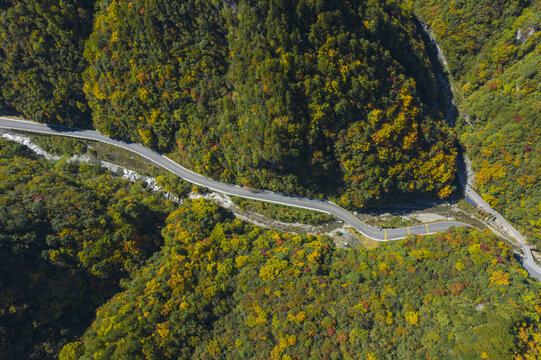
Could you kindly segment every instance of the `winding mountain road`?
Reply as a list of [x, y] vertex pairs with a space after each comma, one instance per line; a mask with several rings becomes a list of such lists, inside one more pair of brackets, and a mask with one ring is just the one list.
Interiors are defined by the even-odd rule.
[[385, 241], [401, 239], [411, 235], [422, 235], [438, 233], [455, 226], [468, 226], [464, 223], [453, 221], [443, 221], [414, 226], [391, 229], [381, 229], [366, 224], [344, 209], [329, 201], [284, 194], [263, 190], [255, 190], [216, 181], [193, 172], [183, 167], [166, 157], [136, 143], [122, 141], [105, 136], [96, 131], [41, 124], [22, 120], [18, 120], [0, 117], [0, 128], [11, 130], [16, 130], [64, 136], [97, 141], [120, 147], [135, 153], [147, 159], [153, 163], [173, 173], [189, 182], [222, 193], [257, 200], [302, 208], [332, 214], [350, 225], [365, 236], [377, 241]]
[[499, 224], [499, 229], [506, 233], [506, 234], [520, 243], [524, 254], [523, 265], [531, 276], [541, 281], [541, 268], [534, 260], [532, 252], [523, 235], [519, 232], [500, 214], [496, 211], [480, 196], [468, 185], [466, 183], [464, 192], [465, 196], [472, 200], [481, 208], [486, 212], [492, 215], [494, 218], [493, 223]]
[[[401, 239], [411, 235], [423, 235], [432, 234], [444, 231], [452, 227], [467, 226], [469, 224], [453, 221], [445, 221], [392, 229], [381, 229], [368, 225], [344, 209], [329, 201], [284, 194], [263, 190], [255, 190], [219, 182], [188, 170], [170, 159], [139, 144], [110, 138], [96, 131], [79, 129], [53, 125], [46, 125], [23, 120], [18, 120], [0, 117], [0, 129], [15, 130], [63, 136], [102, 142], [128, 150], [175, 174], [189, 182], [222, 193], [257, 200], [302, 208], [332, 214], [350, 225], [366, 237], [378, 241], [385, 241]], [[541, 281], [541, 267], [535, 263], [529, 246], [522, 235], [497, 212], [490, 207], [466, 182], [464, 178], [459, 178], [465, 189], [465, 196], [475, 204], [494, 216], [506, 233], [521, 243], [525, 257], [523, 264], [526, 270], [534, 277]]]

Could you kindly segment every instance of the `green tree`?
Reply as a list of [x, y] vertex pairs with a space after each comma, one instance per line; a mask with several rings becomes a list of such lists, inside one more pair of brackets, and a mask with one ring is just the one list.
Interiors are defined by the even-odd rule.
[[82, 55], [84, 42], [90, 33], [94, 6], [94, 0], [46, 1], [24, 0], [8, 0], [2, 2], [0, 9], [0, 67], [1, 71], [0, 100], [2, 107], [23, 113], [28, 118], [42, 122], [57, 123], [73, 126], [90, 126], [90, 112], [82, 90], [82, 82], [81, 73], [87, 65]]

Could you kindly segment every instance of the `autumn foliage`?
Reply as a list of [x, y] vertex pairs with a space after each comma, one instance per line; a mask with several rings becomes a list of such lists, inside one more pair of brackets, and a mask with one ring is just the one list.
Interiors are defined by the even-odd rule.
[[541, 174], [541, 48], [541, 3], [537, 1], [494, 0], [451, 2], [444, 6], [440, 1], [415, 0], [415, 14], [428, 24], [447, 58], [449, 69], [455, 92], [455, 101], [462, 116], [458, 120], [457, 132], [472, 162], [476, 175], [477, 188], [485, 199], [524, 233], [530, 242], [541, 246], [541, 193], [539, 189]]
[[538, 308], [539, 284], [532, 281], [515, 260], [508, 246], [486, 231], [459, 229], [435, 236], [412, 238], [375, 249], [342, 250], [336, 248], [328, 237], [284, 234], [251, 226], [229, 217], [214, 205], [201, 199], [186, 204], [171, 214], [164, 230], [165, 246], [135, 276], [126, 289], [100, 308], [96, 321], [83, 337], [84, 354], [80, 359], [130, 358], [134, 359], [171, 358], [209, 359], [214, 358], [325, 359], [392, 358], [482, 358], [506, 359], [535, 353], [536, 330], [539, 325]]
[[434, 103], [434, 78], [425, 48], [409, 13], [393, 0], [384, 4], [368, 1], [242, 1], [222, 6], [208, 0], [179, 2], [111, 0], [102, 2], [84, 55], [90, 64], [83, 76], [96, 127], [107, 134], [127, 137], [159, 149], [173, 151], [176, 160], [194, 170], [221, 180], [247, 186], [296, 193], [346, 194], [339, 201], [350, 207], [360, 207], [374, 203], [389, 194], [428, 193], [444, 198], [452, 192], [455, 169], [454, 134], [443, 122]]

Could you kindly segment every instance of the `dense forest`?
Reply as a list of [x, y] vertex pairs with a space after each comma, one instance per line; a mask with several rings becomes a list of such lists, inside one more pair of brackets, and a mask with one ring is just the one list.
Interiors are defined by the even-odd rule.
[[108, 134], [128, 137], [163, 150], [177, 146], [177, 159], [191, 169], [229, 182], [296, 193], [341, 190], [343, 204], [359, 207], [388, 193], [427, 192], [446, 197], [451, 193], [455, 167], [454, 135], [444, 124], [436, 111], [426, 106], [423, 97], [430, 100], [431, 72], [423, 44], [411, 19], [396, 2], [389, 1], [385, 6], [372, 2], [271, 1], [215, 4], [209, 1], [162, 2], [158, 1], [103, 1], [84, 53], [90, 65], [83, 76], [96, 127]]
[[127, 137], [167, 152], [191, 169], [228, 182], [300, 194], [323, 193], [350, 207], [363, 207], [389, 195], [426, 192], [445, 197], [453, 191], [455, 147], [454, 133], [442, 123], [437, 104], [439, 88], [435, 86], [434, 67], [415, 16], [428, 24], [429, 30], [443, 48], [460, 111], [457, 130], [478, 175], [478, 187], [488, 201], [532, 238], [541, 239], [539, 192], [534, 191], [540, 179], [540, 108], [540, 1], [498, 0], [447, 2], [420, 0], [402, 2], [289, 0], [285, 1], [173, 1], [71, 0], [62, 2], [25, 0], [11, 0], [0, 3], [0, 106], [36, 120], [82, 126], [95, 126], [106, 134]]
[[244, 224], [228, 215], [211, 203], [200, 199], [184, 204], [170, 215], [163, 231], [165, 246], [137, 272], [127, 287], [99, 309], [96, 320], [81, 339], [66, 346], [61, 354], [60, 359], [244, 359], [253, 358], [292, 359], [379, 359], [388, 358], [411, 359], [428, 358], [451, 359], [509, 359], [515, 355], [539, 355], [539, 306], [541, 286], [530, 280], [505, 244], [486, 231], [460, 229], [435, 236], [412, 238], [369, 250], [338, 250], [329, 238], [284, 234]]
[[12, 0], [0, 8], [0, 63], [4, 80], [0, 104], [22, 112], [31, 119], [89, 126], [90, 110], [94, 127], [106, 134], [128, 138], [169, 153], [189, 168], [218, 179], [247, 186], [303, 194], [323, 193], [350, 207], [372, 205], [389, 194], [425, 193], [444, 198], [452, 194], [455, 175], [455, 135], [445, 124], [436, 104], [437, 92], [434, 82], [433, 66], [412, 13], [403, 9], [400, 2], [288, 0], [222, 2], [212, 1], [105, 0], [97, 2], [77, 0], [39, 4], [32, 0]]
[[[16, 112], [37, 121], [96, 128], [108, 135], [128, 138], [159, 150], [195, 171], [231, 183], [299, 194], [323, 194], [350, 208], [360, 208], [410, 193], [446, 198], [454, 191], [458, 139], [472, 160], [478, 189], [492, 206], [520, 227], [531, 242], [541, 246], [541, 1], [516, 0], [383, 0], [167, 0], [0, 0], [0, 110]], [[338, 249], [329, 236], [285, 234], [244, 223], [205, 199], [185, 200], [181, 206], [145, 189], [142, 183], [132, 184], [89, 164], [38, 159], [23, 146], [0, 140], [0, 359], [307, 359], [541, 359], [541, 285], [529, 278], [509, 247], [488, 231], [461, 227], [434, 236], [414, 237], [373, 248]], [[444, 120], [436, 60], [422, 24], [441, 46], [460, 115], [454, 130]], [[161, 180], [174, 188], [176, 179]]]
[[415, 11], [429, 26], [447, 58], [451, 78], [455, 86], [456, 102], [461, 113], [457, 130], [476, 171], [477, 187], [490, 204], [519, 227], [528, 237], [530, 242], [541, 246], [541, 192], [539, 188], [541, 175], [541, 1], [494, 0], [453, 2], [443, 5], [439, 1], [425, 0], [415, 0]]
[[23, 113], [27, 118], [43, 122], [80, 126], [89, 126], [91, 121], [91, 113], [84, 95], [81, 73], [87, 65], [83, 56], [84, 44], [91, 32], [95, 0], [70, 0], [66, 1], [46, 0], [1, 0], [0, 5], [0, 106]]
[[23, 146], [0, 139], [0, 263], [0, 359], [52, 359], [66, 342], [80, 335], [91, 322], [96, 308], [119, 290], [119, 281], [138, 269], [146, 259], [162, 246], [160, 229], [168, 213], [174, 209], [173, 204], [157, 194], [144, 190], [141, 184], [132, 184], [103, 172], [99, 167], [62, 161], [55, 164], [35, 158], [31, 152]]
[[155, 193], [146, 192], [141, 184], [134, 185], [106, 173], [97, 166], [60, 161], [55, 164], [37, 158], [22, 146], [0, 139], [0, 255], [2, 262], [0, 304], [0, 358], [62, 359], [274, 358], [289, 359], [314, 358], [375, 359], [460, 358], [525, 359], [540, 355], [541, 284], [534, 282], [516, 261], [510, 248], [488, 231], [460, 228], [436, 236], [414, 237], [372, 249], [338, 249], [328, 236], [297, 235], [265, 230], [242, 222], [207, 200], [187, 200], [179, 207]]

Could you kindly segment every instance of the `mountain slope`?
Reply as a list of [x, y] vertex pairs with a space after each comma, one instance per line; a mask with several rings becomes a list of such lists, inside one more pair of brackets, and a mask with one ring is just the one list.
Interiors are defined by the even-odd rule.
[[155, 1], [103, 1], [84, 55], [91, 65], [84, 74], [85, 90], [93, 110], [95, 125], [107, 134], [128, 137], [163, 150], [176, 148], [178, 161], [194, 170], [229, 182], [295, 193], [319, 192], [344, 193], [342, 203], [356, 208], [378, 201], [387, 194], [428, 193], [444, 197], [451, 194], [455, 168], [454, 136], [434, 107], [431, 66], [411, 16], [393, 1], [383, 5], [368, 1], [345, 2], [289, 1], [243, 1], [220, 5], [207, 1], [163, 2]]
[[57, 123], [73, 126], [87, 127], [91, 125], [90, 111], [82, 89], [81, 74], [87, 65], [83, 57], [84, 42], [90, 33], [94, 9], [94, 0], [45, 1], [25, 0], [4, 0], [0, 5], [0, 104], [3, 108], [20, 112], [30, 119], [42, 122]]
[[0, 359], [56, 359], [62, 346], [80, 335], [90, 325], [96, 308], [119, 290], [119, 281], [143, 264], [146, 259], [161, 246], [160, 229], [167, 213], [174, 208], [173, 204], [158, 194], [146, 192], [140, 184], [134, 185], [123, 179], [112, 177], [97, 166], [69, 163], [63, 160], [54, 163], [38, 158], [25, 147], [0, 138], [0, 260], [2, 264], [0, 270]]
[[126, 289], [101, 307], [93, 324], [77, 347], [84, 359], [130, 358], [220, 359], [391, 358], [409, 359], [426, 358], [454, 359], [459, 358], [478, 358], [509, 359], [515, 354], [533, 354], [536, 349], [528, 344], [539, 327], [538, 309], [541, 287], [530, 279], [513, 257], [508, 247], [487, 232], [463, 229], [439, 235], [408, 239], [370, 250], [338, 250], [329, 238], [283, 234], [250, 226], [229, 218], [213, 204], [199, 200], [186, 204], [171, 214], [164, 232], [165, 245], [133, 279]]
[[456, 102], [462, 115], [456, 124], [459, 137], [473, 163], [478, 190], [491, 205], [519, 227], [531, 243], [541, 245], [541, 194], [539, 187], [541, 174], [541, 2], [503, 1], [487, 0], [448, 4], [444, 7], [433, 1], [415, 1], [416, 13], [428, 23], [447, 58], [455, 88]]

